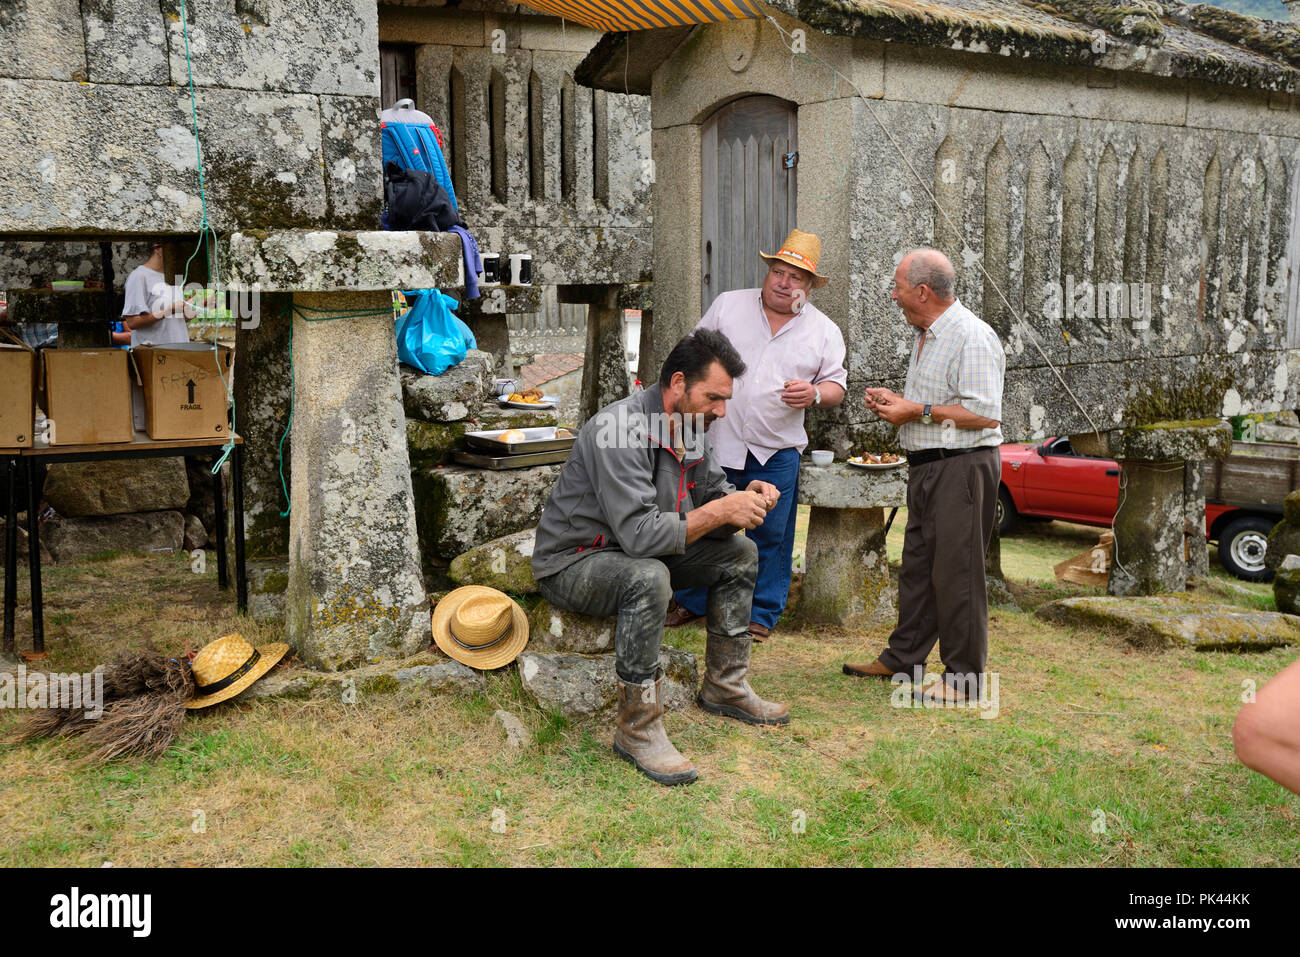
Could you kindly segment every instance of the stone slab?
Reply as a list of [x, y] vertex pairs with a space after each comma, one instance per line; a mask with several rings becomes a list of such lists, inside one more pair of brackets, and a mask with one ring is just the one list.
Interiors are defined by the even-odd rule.
[[254, 90], [275, 90], [379, 96], [379, 79], [377, 6], [367, 0], [245, 0], [233, 5], [227, 0], [186, 0], [189, 23], [180, 23], [179, 0], [163, 0], [163, 8], [174, 15], [167, 17], [172, 82], [183, 83], [187, 77], [184, 31], [188, 32], [195, 85]]
[[1039, 618], [1058, 624], [1090, 629], [1102, 629], [1118, 633], [1136, 647], [1149, 649], [1172, 648], [1191, 648], [1202, 651], [1234, 651], [1257, 650], [1300, 644], [1300, 617], [1276, 612], [1251, 611], [1232, 605], [1194, 603], [1170, 595], [1139, 598], [1078, 597], [1059, 600], [1040, 607], [1036, 614]]
[[[16, 123], [5, 129], [6, 149], [0, 152], [0, 178], [10, 189], [0, 209], [0, 232], [146, 234], [197, 232], [202, 213], [189, 95], [181, 88], [0, 79], [0, 115], [14, 117], [46, 116], [47, 123]], [[210, 88], [197, 91], [210, 223], [218, 232], [251, 227], [301, 227], [326, 223], [327, 195], [322, 162], [321, 113], [318, 98], [313, 95]]]
[[612, 653], [615, 649], [614, 640], [617, 618], [584, 615], [553, 606], [548, 600], [542, 600], [529, 612], [530, 649], [591, 655]]
[[56, 562], [75, 561], [95, 554], [112, 551], [151, 554], [173, 554], [183, 546], [184, 516], [180, 511], [158, 511], [108, 516], [73, 518], [58, 517], [47, 522], [40, 534], [41, 542]]
[[433, 423], [457, 422], [474, 417], [483, 403], [491, 398], [495, 365], [493, 357], [488, 353], [475, 349], [469, 351], [461, 362], [438, 375], [428, 375], [404, 364], [399, 366], [405, 412], [408, 417]]
[[[614, 654], [595, 657], [566, 653], [544, 653], [526, 652], [518, 658], [518, 666], [524, 690], [543, 707], [560, 711], [567, 719], [580, 720], [611, 715], [616, 707], [617, 679]], [[698, 666], [695, 655], [663, 645], [659, 662], [664, 674], [660, 689], [665, 710], [683, 710], [693, 704], [699, 680]]]
[[515, 595], [536, 594], [538, 590], [531, 566], [536, 529], [527, 529], [477, 546], [453, 559], [448, 571], [450, 578], [459, 585], [478, 585], [495, 588]]
[[[0, 76], [39, 79], [47, 78], [66, 81], [86, 79], [86, 56], [81, 19], [81, 4], [76, 0], [8, 0], [0, 10]], [[155, 7], [154, 17], [161, 20]]]
[[[49, 465], [43, 493], [47, 502], [62, 516], [94, 516], [126, 513], [186, 509], [191, 493], [184, 457], [86, 462], [56, 463]], [[206, 496], [211, 499], [210, 485]]]
[[222, 254], [229, 286], [256, 287], [264, 291], [302, 291], [323, 292], [431, 288], [462, 283], [463, 267], [460, 237], [454, 234], [413, 231], [306, 231], [285, 230], [269, 232], [235, 232], [230, 238]]
[[140, 84], [161, 86], [169, 83], [170, 73], [168, 61], [166, 18], [157, 0], [89, 0], [81, 5], [87, 74], [87, 79], [93, 83]]
[[806, 457], [800, 464], [798, 491], [798, 504], [816, 507], [858, 509], [905, 506], [908, 474], [908, 467], [904, 464], [895, 469], [876, 471], [858, 469], [839, 461], [824, 467], [814, 466]]
[[455, 466], [416, 469], [412, 476], [421, 552], [424, 557], [435, 556], [449, 561], [476, 545], [515, 532], [536, 526], [542, 509], [559, 474], [562, 464], [497, 471]]

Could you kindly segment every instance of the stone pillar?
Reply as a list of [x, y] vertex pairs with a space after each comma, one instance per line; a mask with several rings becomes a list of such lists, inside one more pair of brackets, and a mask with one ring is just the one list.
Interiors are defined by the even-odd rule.
[[1184, 463], [1120, 459], [1124, 482], [1115, 519], [1115, 546], [1108, 586], [1110, 595], [1147, 595], [1183, 592], [1186, 583], [1184, 485]]
[[799, 618], [806, 622], [835, 624], [848, 628], [865, 628], [893, 621], [896, 615], [885, 547], [885, 508], [831, 508], [814, 506], [811, 510], [805, 549], [805, 573], [799, 601]]
[[296, 315], [292, 321], [295, 408], [291, 435], [293, 464], [287, 605], [288, 639], [310, 665], [337, 671], [377, 659], [411, 654], [430, 643], [429, 606], [420, 574], [410, 470], [389, 295], [386, 291], [294, 293], [294, 305], [305, 310], [344, 310], [378, 313], [371, 317], [309, 322]]
[[1289, 13], [1289, 22], [1293, 24], [1300, 24], [1300, 0], [1281, 0], [1287, 8]]
[[628, 395], [629, 383], [626, 361], [625, 329], [618, 285], [589, 287], [559, 287], [559, 302], [582, 301], [588, 303], [585, 358], [578, 421], [579, 427], [605, 406]]
[[292, 296], [283, 292], [260, 295], [255, 326], [249, 316], [237, 321], [235, 380], [234, 385], [237, 431], [244, 440], [244, 517], [246, 537], [246, 564], [249, 581], [249, 615], [260, 620], [283, 619], [288, 568], [289, 518], [280, 515], [287, 505], [280, 474], [282, 467], [285, 484], [291, 480], [292, 443], [286, 440], [281, 444], [290, 416], [290, 332]]
[[1006, 583], [1000, 561], [1000, 534], [996, 523], [994, 523], [990, 541], [985, 556], [985, 566], [986, 588], [989, 604], [1019, 608]]
[[885, 509], [906, 504], [906, 466], [887, 471], [863, 472], [841, 463], [819, 467], [801, 463], [797, 501], [812, 507], [805, 549], [805, 570], [797, 615], [802, 621], [837, 624], [849, 628], [863, 628], [890, 622], [895, 618], [894, 588], [889, 575], [885, 542]]
[[1184, 463], [1184, 487], [1185, 537], [1188, 566], [1187, 573], [1189, 577], [1205, 577], [1209, 572], [1208, 546], [1205, 535], [1206, 525], [1204, 482], [1204, 461], [1192, 460]]
[[[1201, 474], [1203, 460], [1226, 457], [1232, 449], [1231, 426], [1220, 420], [1155, 423], [1102, 433], [1071, 436], [1071, 443], [1080, 454], [1115, 457], [1122, 467], [1120, 500], [1114, 522], [1115, 542], [1107, 592], [1117, 596], [1179, 593], [1185, 590], [1188, 574], [1204, 574], [1208, 564], [1203, 545], [1204, 507]], [[1188, 541], [1195, 541], [1199, 547], [1190, 550]]]

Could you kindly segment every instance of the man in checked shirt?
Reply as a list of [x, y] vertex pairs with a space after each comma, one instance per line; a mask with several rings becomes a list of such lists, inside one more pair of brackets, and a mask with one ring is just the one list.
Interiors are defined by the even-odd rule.
[[[1006, 356], [996, 333], [955, 298], [955, 270], [947, 257], [935, 249], [921, 248], [906, 254], [896, 268], [891, 295], [916, 333], [902, 396], [884, 388], [867, 388], [865, 405], [879, 417], [899, 427], [899, 439], [908, 459], [907, 521], [899, 584], [899, 620], [879, 658], [868, 664], [844, 664], [845, 675], [888, 678], [901, 673], [910, 678], [917, 693], [946, 705], [979, 697], [987, 658], [988, 611], [983, 559], [992, 533], [1000, 473], [1001, 409]], [[937, 640], [944, 668], [943, 680], [920, 692], [927, 658]]]

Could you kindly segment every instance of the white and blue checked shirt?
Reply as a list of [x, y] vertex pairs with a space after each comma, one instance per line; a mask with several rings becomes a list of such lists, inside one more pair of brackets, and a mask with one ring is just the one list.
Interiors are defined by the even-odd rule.
[[[1005, 353], [997, 333], [955, 299], [951, 306], [925, 331], [917, 330], [903, 393], [905, 399], [934, 406], [959, 404], [969, 412], [1000, 422], [1005, 366]], [[981, 429], [956, 429], [950, 422], [946, 427], [936, 415], [934, 423], [927, 425], [918, 420], [903, 424], [899, 429], [899, 440], [903, 449], [909, 452], [940, 448], [953, 449], [1000, 445], [1003, 441], [1000, 427]], [[925, 341], [919, 360], [916, 353], [924, 335]]]

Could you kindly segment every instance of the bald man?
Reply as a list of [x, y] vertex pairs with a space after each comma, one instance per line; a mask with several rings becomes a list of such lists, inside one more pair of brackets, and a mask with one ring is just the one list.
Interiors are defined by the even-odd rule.
[[[889, 679], [901, 673], [911, 680], [918, 695], [942, 704], [960, 704], [979, 697], [987, 660], [987, 599], [983, 561], [992, 531], [1000, 472], [1001, 406], [1005, 366], [1004, 349], [995, 331], [961, 304], [955, 293], [955, 272], [948, 258], [935, 249], [921, 248], [906, 254], [896, 268], [891, 295], [915, 333], [903, 395], [884, 388], [867, 388], [864, 402], [874, 414], [899, 428], [899, 441], [908, 458], [907, 522], [899, 583], [899, 619], [884, 651], [870, 664], [844, 664], [844, 674]], [[944, 668], [943, 679], [921, 692], [926, 659], [937, 640]]]

